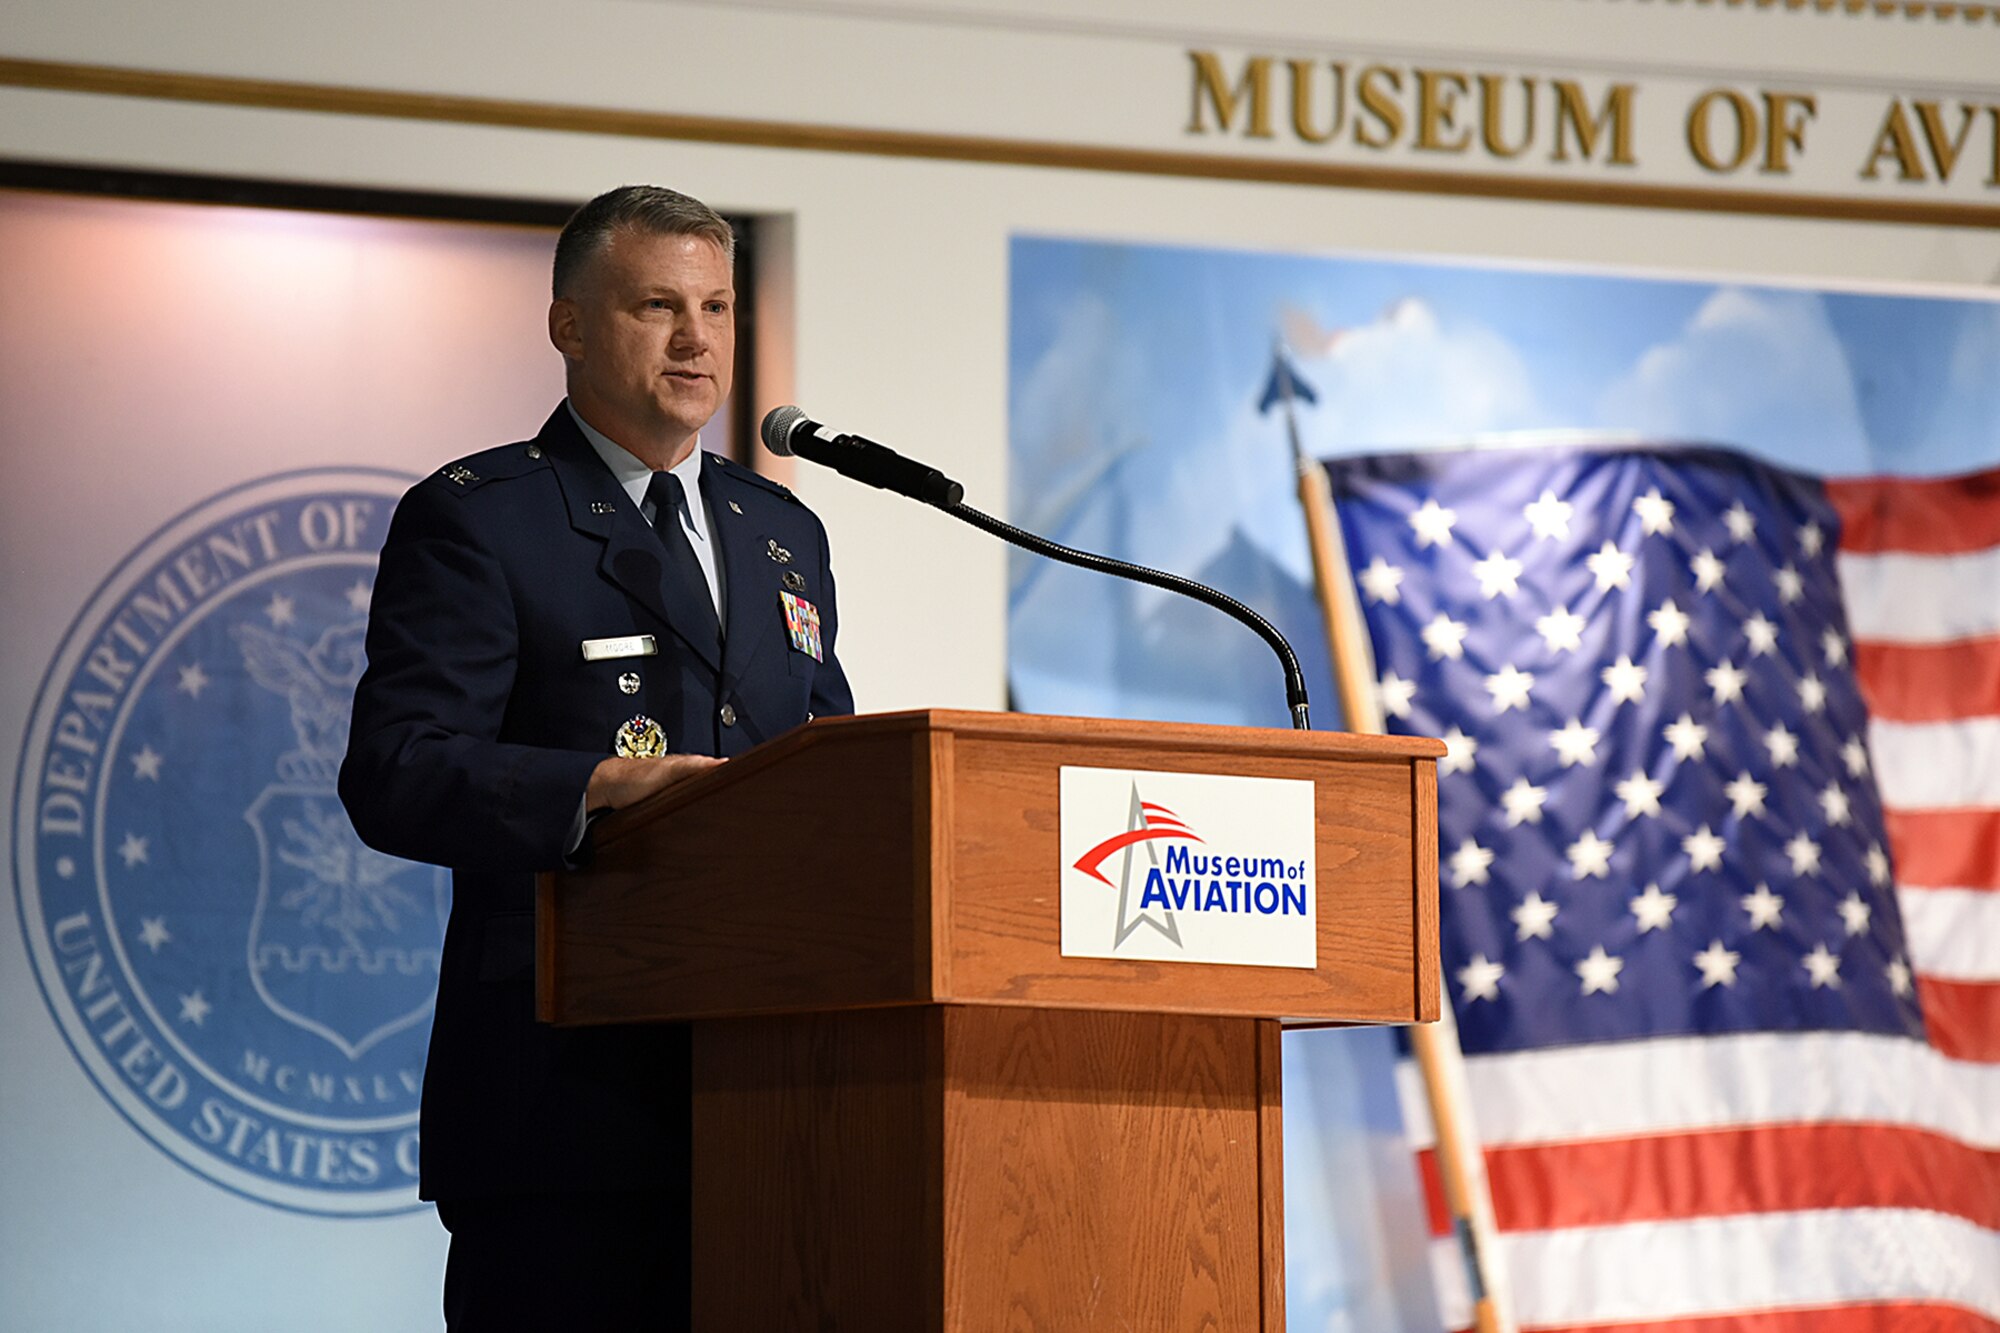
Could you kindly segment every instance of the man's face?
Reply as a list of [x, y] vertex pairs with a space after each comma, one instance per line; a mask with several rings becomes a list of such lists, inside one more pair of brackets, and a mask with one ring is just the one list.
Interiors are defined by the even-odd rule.
[[636, 454], [664, 450], [672, 457], [648, 460], [658, 467], [677, 460], [685, 443], [716, 413], [731, 388], [736, 314], [731, 266], [718, 244], [702, 237], [654, 234], [628, 229], [616, 232], [578, 275], [572, 294], [553, 302], [550, 314], [550, 337], [566, 359], [571, 400], [587, 421]]

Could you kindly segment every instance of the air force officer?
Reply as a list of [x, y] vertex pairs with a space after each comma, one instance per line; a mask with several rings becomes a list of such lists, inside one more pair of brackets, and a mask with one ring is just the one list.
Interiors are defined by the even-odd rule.
[[666, 1027], [553, 1030], [533, 1020], [533, 875], [577, 854], [591, 815], [628, 805], [813, 717], [853, 711], [850, 690], [834, 655], [838, 619], [824, 527], [787, 489], [699, 448], [699, 435], [730, 389], [735, 325], [732, 230], [705, 204], [663, 188], [627, 187], [594, 199], [571, 219], [557, 243], [548, 334], [567, 365], [567, 396], [532, 439], [465, 457], [415, 485], [398, 506], [381, 559], [340, 791], [357, 831], [371, 847], [453, 869], [454, 889], [423, 1096], [421, 1186], [452, 1234], [444, 1298], [450, 1330], [682, 1328], [687, 1319], [689, 1096], [686, 1030]]

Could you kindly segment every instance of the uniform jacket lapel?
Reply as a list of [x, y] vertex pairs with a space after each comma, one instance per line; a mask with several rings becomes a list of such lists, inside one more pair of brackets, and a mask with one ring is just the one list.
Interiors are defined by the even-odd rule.
[[605, 543], [599, 566], [601, 574], [648, 610], [714, 670], [721, 671], [720, 647], [711, 631], [716, 622], [708, 591], [698, 572], [669, 561], [657, 535], [576, 426], [566, 405], [559, 405], [536, 440], [547, 455], [559, 479], [572, 528]]
[[[778, 632], [780, 613], [777, 592], [779, 568], [769, 557], [765, 539], [751, 518], [763, 497], [754, 494], [756, 488], [739, 483], [728, 475], [730, 465], [705, 459], [701, 474], [704, 500], [714, 524], [726, 590], [725, 605], [726, 617], [722, 674], [726, 681], [742, 680], [749, 664]], [[746, 514], [728, 508], [732, 497], [752, 507]]]

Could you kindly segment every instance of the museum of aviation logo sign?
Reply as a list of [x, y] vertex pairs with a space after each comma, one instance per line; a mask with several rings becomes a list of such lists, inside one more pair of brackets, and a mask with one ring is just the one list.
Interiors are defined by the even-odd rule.
[[325, 1215], [377, 1215], [416, 1209], [418, 1099], [448, 903], [446, 872], [381, 855], [361, 845], [335, 794], [380, 543], [406, 476], [366, 469], [319, 469], [256, 481], [208, 500], [149, 538], [98, 590], [59, 646], [35, 705], [20, 761], [13, 829], [18, 907], [40, 985], [65, 1039], [102, 1094], [152, 1143], [214, 1183], [276, 1206]]
[[1299, 967], [1317, 966], [1314, 787], [1310, 781], [1161, 772], [1065, 767], [1059, 771], [1062, 951], [1066, 956]]

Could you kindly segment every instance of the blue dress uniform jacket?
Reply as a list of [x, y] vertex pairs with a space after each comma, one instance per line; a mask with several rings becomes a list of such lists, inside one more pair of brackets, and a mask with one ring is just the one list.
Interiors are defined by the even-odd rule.
[[[362, 840], [389, 854], [450, 867], [455, 877], [421, 1109], [421, 1191], [425, 1199], [638, 1191], [685, 1199], [689, 1093], [685, 1029], [659, 1026], [556, 1030], [533, 1020], [533, 872], [560, 867], [587, 781], [623, 722], [642, 712], [662, 725], [671, 751], [731, 757], [810, 718], [852, 712], [851, 692], [834, 655], [837, 618], [825, 529], [786, 488], [711, 455], [700, 482], [716, 535], [726, 611], [719, 653], [708, 589], [698, 573], [672, 563], [651, 527], [560, 405], [535, 439], [473, 454], [415, 485], [398, 505], [381, 558], [339, 793]], [[786, 577], [820, 613], [823, 662], [792, 646], [780, 602]], [[585, 661], [583, 641], [653, 635], [657, 655]]]

